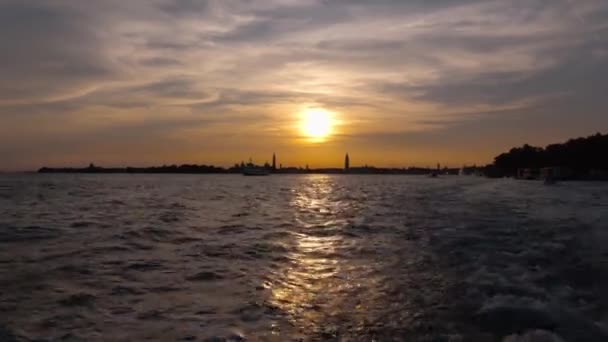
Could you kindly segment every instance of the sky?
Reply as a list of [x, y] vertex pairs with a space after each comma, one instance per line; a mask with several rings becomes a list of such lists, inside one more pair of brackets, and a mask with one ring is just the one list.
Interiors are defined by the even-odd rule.
[[[608, 130], [608, 1], [602, 0], [373, 0], [99, 0], [0, 0], [0, 170], [27, 170], [45, 166], [82, 166], [91, 163], [107, 166], [135, 166], [190, 163], [230, 166], [242, 160], [271, 161], [273, 151], [282, 165], [340, 166], [347, 151], [352, 165], [411, 166], [486, 164], [501, 152], [526, 143], [540, 146]], [[311, 109], [330, 114], [333, 124], [330, 135], [318, 142], [303, 136], [301, 117]]]

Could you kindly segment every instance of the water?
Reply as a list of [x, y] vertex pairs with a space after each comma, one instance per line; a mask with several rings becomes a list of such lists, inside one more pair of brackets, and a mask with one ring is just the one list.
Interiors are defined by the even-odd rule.
[[535, 182], [466, 177], [370, 176], [308, 175], [253, 178], [231, 175], [5, 175], [0, 177], [0, 340], [164, 340], [229, 340], [458, 341], [524, 340], [527, 330], [568, 341], [607, 341], [604, 327], [608, 321], [608, 183], [562, 183], [552, 187]]

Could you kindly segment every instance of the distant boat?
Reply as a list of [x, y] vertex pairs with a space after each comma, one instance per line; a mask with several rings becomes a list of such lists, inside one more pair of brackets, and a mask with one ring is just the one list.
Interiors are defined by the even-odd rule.
[[250, 161], [243, 169], [242, 172], [244, 176], [268, 176], [270, 173], [270, 169], [265, 167], [258, 166], [254, 164]]

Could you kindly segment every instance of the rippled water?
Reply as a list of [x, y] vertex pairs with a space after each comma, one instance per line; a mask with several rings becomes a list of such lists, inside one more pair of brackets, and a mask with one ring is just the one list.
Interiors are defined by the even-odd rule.
[[548, 186], [535, 182], [459, 177], [430, 178], [411, 176], [339, 176], [311, 175], [252, 178], [230, 175], [5, 175], [0, 177], [0, 340], [253, 340], [472, 341], [517, 340], [515, 335], [542, 328], [567, 341], [607, 341], [604, 327], [608, 322], [608, 184], [575, 182]]

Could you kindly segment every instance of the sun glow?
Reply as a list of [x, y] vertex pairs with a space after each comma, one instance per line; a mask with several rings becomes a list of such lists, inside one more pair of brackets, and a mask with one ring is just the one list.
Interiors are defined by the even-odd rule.
[[334, 123], [334, 121], [331, 113], [323, 109], [314, 108], [305, 110], [302, 114], [301, 129], [304, 135], [312, 140], [318, 142], [323, 141], [332, 134]]

